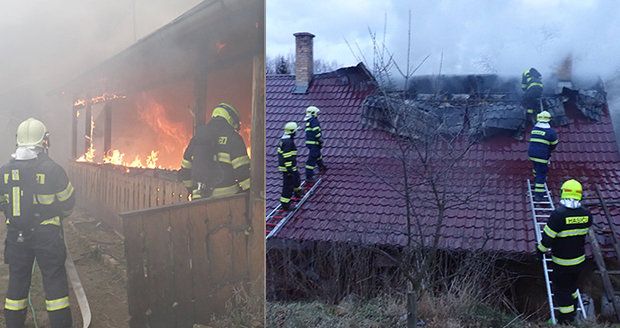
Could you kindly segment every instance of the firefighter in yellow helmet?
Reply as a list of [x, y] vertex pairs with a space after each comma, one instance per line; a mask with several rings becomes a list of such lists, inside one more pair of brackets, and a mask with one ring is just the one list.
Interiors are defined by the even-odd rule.
[[0, 195], [3, 195], [1, 208], [6, 218], [7, 230], [4, 259], [9, 266], [9, 283], [4, 304], [6, 328], [22, 328], [26, 317], [28, 296], [31, 280], [32, 267], [35, 260], [41, 270], [49, 319], [51, 328], [72, 328], [72, 318], [69, 306], [68, 285], [65, 267], [66, 250], [63, 236], [62, 219], [70, 215], [75, 202], [73, 188], [63, 168], [48, 157], [49, 135], [43, 122], [30, 117], [19, 125], [17, 131], [17, 148], [10, 161], [0, 168]]
[[585, 239], [592, 224], [591, 214], [581, 206], [582, 192], [582, 184], [572, 178], [562, 184], [560, 206], [552, 212], [546, 225], [543, 230], [541, 240], [537, 247], [537, 251], [540, 257], [551, 250], [552, 270], [551, 277], [555, 304], [558, 308], [558, 323], [563, 324], [570, 323], [575, 317], [577, 305], [577, 280], [584, 267], [585, 257]]
[[297, 166], [297, 148], [295, 144], [295, 138], [298, 127], [297, 123], [293, 122], [287, 122], [284, 127], [284, 132], [277, 147], [278, 161], [278, 170], [283, 173], [283, 181], [281, 197], [280, 196], [281, 209], [287, 211], [292, 209], [291, 202], [292, 196], [301, 197], [300, 176]]
[[250, 162], [245, 143], [239, 133], [241, 123], [238, 110], [234, 107], [226, 103], [220, 103], [213, 109], [212, 118], [206, 125], [200, 125], [191, 140], [184, 153], [180, 173], [184, 184], [192, 194], [192, 199], [227, 196], [250, 189]]

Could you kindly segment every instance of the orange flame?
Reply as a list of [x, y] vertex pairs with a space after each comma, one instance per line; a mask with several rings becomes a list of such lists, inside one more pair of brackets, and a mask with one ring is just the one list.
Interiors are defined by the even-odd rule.
[[136, 155], [134, 159], [130, 162], [125, 160], [125, 154], [118, 149], [114, 149], [110, 151], [102, 158], [101, 162], [95, 161], [95, 149], [91, 146], [88, 151], [75, 161], [82, 162], [87, 162], [101, 164], [109, 164], [128, 167], [129, 168], [145, 168], [156, 169], [154, 168], [165, 169], [162, 167], [157, 165], [158, 156], [158, 152], [154, 150], [147, 156], [144, 163], [143, 162], [139, 155]]
[[127, 98], [127, 96], [123, 95], [112, 94], [104, 93], [104, 94], [93, 97], [89, 99], [83, 98], [85, 99], [79, 99], [75, 100], [73, 104], [74, 108], [81, 108], [87, 105], [88, 104], [96, 104], [108, 101]]
[[94, 162], [95, 153], [95, 149], [91, 145], [86, 153], [84, 154], [75, 161], [82, 162]]

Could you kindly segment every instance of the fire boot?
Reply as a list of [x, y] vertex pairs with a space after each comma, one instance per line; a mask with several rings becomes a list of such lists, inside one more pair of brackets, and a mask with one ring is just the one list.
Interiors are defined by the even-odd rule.
[[303, 197], [303, 193], [301, 188], [299, 187], [298, 187], [294, 189], [294, 193], [292, 199], [292, 201], [297, 202]]

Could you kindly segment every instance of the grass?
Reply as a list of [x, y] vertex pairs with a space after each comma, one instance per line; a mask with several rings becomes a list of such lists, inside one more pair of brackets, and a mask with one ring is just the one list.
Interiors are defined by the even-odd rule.
[[242, 285], [234, 288], [232, 297], [226, 304], [226, 316], [214, 317], [207, 327], [220, 328], [230, 327], [245, 328], [264, 328], [264, 306], [265, 302], [262, 294], [260, 296], [252, 295], [248, 292], [248, 288]]
[[[276, 328], [354, 328], [406, 327], [406, 314], [404, 298], [390, 295], [384, 295], [370, 300], [345, 300], [336, 305], [330, 305], [320, 302], [273, 302], [267, 304], [267, 317], [266, 326]], [[545, 322], [533, 322], [527, 321], [520, 315], [511, 314], [470, 298], [466, 295], [445, 294], [437, 297], [426, 295], [422, 297], [418, 303], [419, 315], [424, 324], [420, 327], [433, 328], [494, 328], [511, 327], [536, 328], [551, 327]], [[575, 327], [603, 328], [620, 327], [607, 324], [590, 324], [586, 325], [576, 325]]]

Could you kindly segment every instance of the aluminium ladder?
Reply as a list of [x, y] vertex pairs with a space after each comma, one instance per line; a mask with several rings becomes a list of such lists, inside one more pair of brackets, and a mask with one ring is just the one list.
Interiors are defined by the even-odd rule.
[[[308, 199], [316, 190], [316, 189], [321, 182], [323, 178], [319, 178], [312, 184], [308, 190], [306, 190], [301, 199], [297, 202], [292, 210], [288, 211], [283, 211], [281, 208], [281, 204], [278, 204], [266, 217], [266, 239], [270, 238], [282, 228], [294, 215], [298, 210]], [[301, 190], [305, 190], [306, 184], [305, 180], [300, 186]]]
[[[544, 200], [540, 201], [535, 201], [534, 198], [532, 184], [529, 178], [527, 181], [528, 193], [528, 198], [531, 208], [537, 243], [539, 243], [542, 237], [541, 233], [552, 211], [555, 209], [551, 195], [545, 183], [545, 191]], [[545, 254], [544, 253], [542, 262], [547, 292], [547, 296], [551, 317], [552, 324], [558, 324], [555, 315], [555, 310], [559, 308], [554, 306], [553, 293], [551, 284], [550, 273], [554, 271], [549, 265], [552, 261], [550, 257]], [[578, 301], [577, 312], [580, 313], [582, 318], [586, 319], [587, 317], [580, 291], [577, 289], [577, 297]]]

